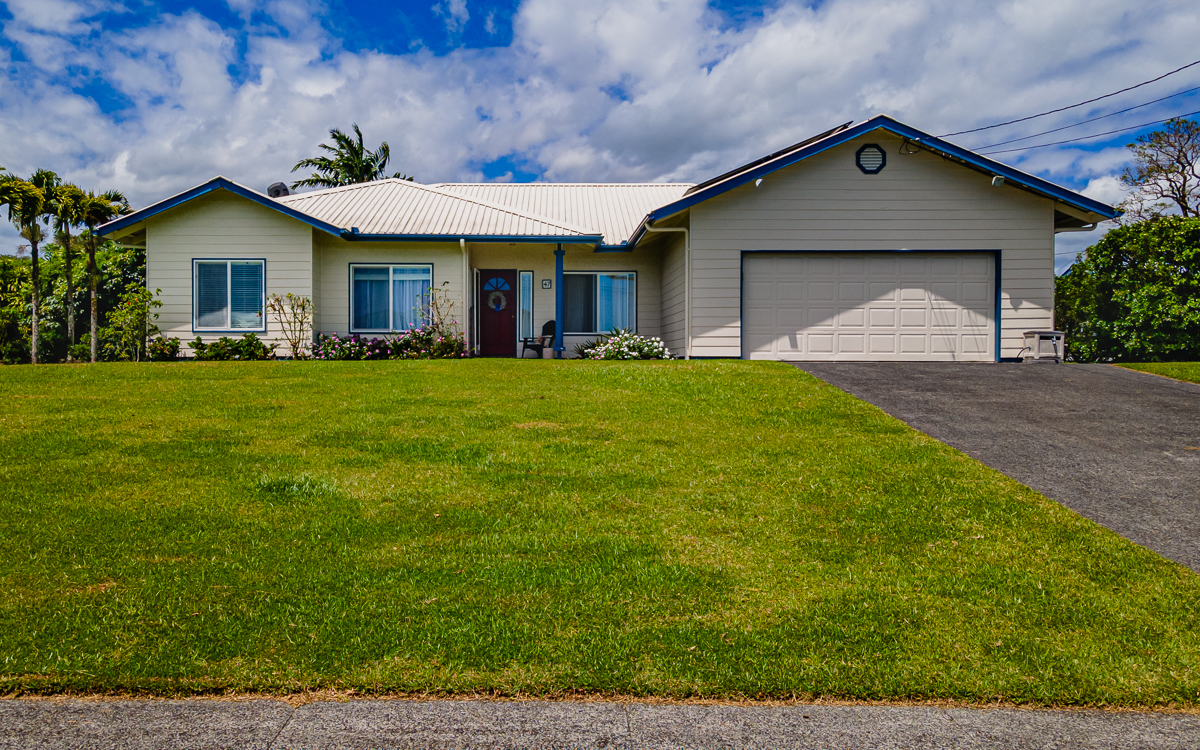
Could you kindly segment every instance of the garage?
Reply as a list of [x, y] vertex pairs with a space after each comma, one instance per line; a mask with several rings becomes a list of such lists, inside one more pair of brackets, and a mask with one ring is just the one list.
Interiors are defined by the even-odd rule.
[[838, 252], [744, 253], [742, 257], [742, 358], [802, 361], [935, 361], [988, 362], [996, 360], [996, 253], [990, 252]]

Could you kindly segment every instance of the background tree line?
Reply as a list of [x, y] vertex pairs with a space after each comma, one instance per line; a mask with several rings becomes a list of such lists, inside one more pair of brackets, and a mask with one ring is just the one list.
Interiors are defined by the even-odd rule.
[[[121, 278], [121, 294], [127, 293], [140, 271], [140, 289], [145, 289], [144, 261], [103, 242], [96, 232], [98, 227], [131, 210], [125, 197], [118, 191], [90, 192], [63, 181], [53, 171], [39, 170], [24, 179], [0, 169], [0, 205], [7, 208], [8, 217], [27, 243], [20, 248], [30, 256], [0, 258], [0, 359], [6, 362], [37, 362], [79, 359], [98, 361], [103, 355], [100, 344], [102, 323], [115, 307], [101, 298], [107, 292], [111, 295], [113, 279]], [[83, 309], [87, 311], [86, 350], [79, 351], [77, 325]]]
[[1067, 356], [1077, 361], [1200, 361], [1200, 123], [1178, 118], [1167, 122], [1163, 129], [1137, 138], [1129, 147], [1135, 161], [1122, 175], [1122, 182], [1132, 191], [1121, 207], [1126, 213], [1117, 220], [1119, 225], [1078, 256], [1074, 265], [1056, 279], [1055, 312], [1056, 326], [1067, 333]]

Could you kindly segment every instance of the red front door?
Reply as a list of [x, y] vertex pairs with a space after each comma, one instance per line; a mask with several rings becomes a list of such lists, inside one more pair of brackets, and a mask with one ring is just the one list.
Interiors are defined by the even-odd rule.
[[480, 311], [481, 356], [516, 357], [517, 331], [516, 325], [518, 304], [517, 293], [517, 270], [486, 270], [480, 269], [479, 274], [480, 284], [477, 303]]

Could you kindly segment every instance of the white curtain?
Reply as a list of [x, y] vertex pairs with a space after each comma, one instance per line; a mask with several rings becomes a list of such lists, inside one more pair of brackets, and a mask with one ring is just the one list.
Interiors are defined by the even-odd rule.
[[608, 332], [617, 328], [635, 329], [636, 325], [636, 303], [634, 274], [597, 274], [597, 331]]

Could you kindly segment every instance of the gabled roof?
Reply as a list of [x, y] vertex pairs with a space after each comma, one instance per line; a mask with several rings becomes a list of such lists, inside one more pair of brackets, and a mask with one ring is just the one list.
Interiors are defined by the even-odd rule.
[[683, 196], [692, 185], [682, 183], [533, 183], [445, 183], [428, 186], [439, 190], [504, 206], [519, 212], [585, 227], [602, 235], [604, 244], [617, 244], [627, 240], [648, 213], [658, 207], [676, 200]]
[[825, 133], [744, 165], [696, 186], [680, 199], [649, 212], [643, 224], [629, 241], [631, 245], [640, 238], [644, 227], [740, 186], [876, 130], [884, 130], [911, 141], [915, 147], [924, 148], [975, 168], [994, 174], [1034, 192], [1089, 213], [1110, 219], [1120, 215], [1120, 210], [1006, 165], [913, 128], [885, 115], [878, 115], [855, 126], [840, 126]]
[[387, 179], [287, 196], [277, 199], [280, 204], [303, 212], [307, 215], [347, 229], [357, 229], [357, 239], [440, 238], [559, 238], [592, 243], [600, 241], [600, 233], [594, 229], [484, 200], [475, 196], [458, 194], [441, 188], [398, 179]]
[[1115, 218], [1120, 212], [1110, 206], [942, 140], [881, 114], [855, 126], [843, 125], [697, 185], [677, 183], [622, 184], [486, 183], [446, 183], [428, 186], [395, 178], [293, 195], [275, 199], [220, 177], [99, 227], [101, 235], [112, 236], [153, 216], [215, 190], [226, 190], [331, 234], [352, 240], [391, 240], [564, 242], [631, 249], [654, 223], [747, 183], [876, 130], [884, 130], [966, 166], [1001, 177], [1008, 182], [1059, 202], [1064, 214], [1083, 212], [1068, 219], [1078, 224], [1088, 217]]
[[218, 190], [225, 190], [282, 213], [330, 234], [339, 235], [342, 230], [338, 227], [281, 204], [265, 195], [220, 176], [217, 176], [207, 182], [100, 226], [97, 230], [101, 236], [109, 236], [158, 214], [173, 208], [208, 193]]

